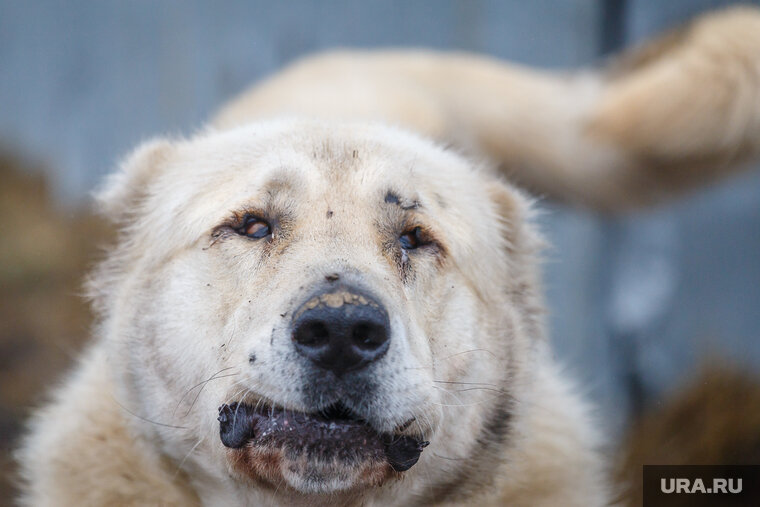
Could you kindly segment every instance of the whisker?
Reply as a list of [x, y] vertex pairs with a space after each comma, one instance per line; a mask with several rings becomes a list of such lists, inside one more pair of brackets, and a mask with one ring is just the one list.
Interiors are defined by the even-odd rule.
[[233, 374], [222, 375], [215, 377], [209, 379], [203, 383], [203, 385], [196, 394], [191, 405], [186, 412], [183, 417], [187, 416], [193, 408], [199, 397], [208, 383], [208, 382], [222, 378], [238, 375], [238, 373], [231, 373]]
[[[244, 386], [236, 391], [234, 394], [227, 398], [224, 402], [224, 404], [228, 405], [234, 401], [239, 395], [248, 389], [248, 388]], [[232, 387], [234, 387], [240, 384], [244, 381], [240, 381], [235, 383]]]
[[[459, 352], [440, 358], [435, 359], [433, 363], [447, 360], [464, 354], [476, 352], [485, 352], [496, 358], [500, 357], [490, 350], [483, 348], [477, 348]], [[428, 366], [410, 367], [404, 368], [408, 370], [432, 369], [433, 365], [426, 365]]]
[[499, 392], [499, 394], [490, 398], [470, 403], [463, 403], [459, 399], [454, 392], [447, 390], [438, 386], [431, 386], [436, 389], [440, 390], [454, 397], [458, 401], [460, 401], [460, 404], [448, 404], [444, 403], [432, 402], [431, 403], [438, 406], [447, 407], [462, 407], [475, 406], [490, 402], [498, 399], [505, 395], [506, 393]]
[[173, 475], [173, 479], [176, 479], [176, 477], [180, 471], [185, 462], [189, 457], [196, 449], [205, 439], [205, 437], [201, 437], [198, 441], [190, 450], [180, 462], [177, 466], [175, 471]]
[[431, 453], [436, 457], [442, 459], [454, 461], [465, 461], [468, 459], [466, 458], [461, 458], [449, 457], [443, 456], [437, 453]]
[[214, 379], [216, 375], [225, 371], [235, 368], [236, 367], [228, 367], [222, 369], [215, 373], [208, 379], [199, 383], [192, 387], [181, 397], [172, 413], [173, 418], [179, 406], [184, 399], [195, 389], [204, 385], [209, 381]]
[[488, 386], [496, 388], [500, 387], [497, 384], [480, 382], [469, 382], [453, 381], [433, 380], [433, 382], [447, 384], [470, 385]]
[[475, 348], [477, 349], [472, 349], [455, 353], [445, 357], [437, 359], [435, 360], [438, 361], [445, 360], [461, 355], [474, 352], [486, 352], [494, 357], [499, 357], [489, 349], [481, 348]]
[[481, 391], [494, 392], [500, 394], [506, 395], [510, 394], [506, 391], [500, 389], [496, 389], [488, 387], [470, 387], [472, 388], [459, 389], [455, 391], [448, 391], [451, 392], [461, 392], [474, 391], [476, 390]]
[[157, 422], [144, 417], [137, 414], [133, 412], [127, 408], [112, 396], [113, 401], [118, 405], [125, 411], [131, 415], [139, 419], [149, 423], [164, 427], [172, 428], [177, 429], [189, 429], [184, 426], [180, 426]]

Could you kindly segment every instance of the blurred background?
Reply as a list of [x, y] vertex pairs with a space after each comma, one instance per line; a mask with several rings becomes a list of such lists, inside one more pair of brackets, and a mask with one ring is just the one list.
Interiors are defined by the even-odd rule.
[[[732, 4], [716, 0], [396, 0], [370, 3], [352, 0], [232, 1], [217, 2], [166, 0], [96, 1], [0, 0], [0, 468], [0, 503], [10, 497], [11, 451], [27, 414], [61, 376], [88, 338], [90, 315], [80, 293], [82, 276], [99, 256], [97, 245], [111, 237], [108, 228], [90, 213], [90, 191], [129, 149], [152, 135], [193, 133], [222, 102], [293, 59], [319, 50], [338, 47], [422, 47], [473, 51], [540, 67], [561, 69], [598, 64], [609, 54], [679, 24], [702, 11]], [[611, 436], [610, 451], [622, 465], [620, 475], [633, 483], [641, 463], [760, 463], [760, 339], [760, 171], [754, 170], [656, 209], [622, 216], [604, 216], [543, 202], [542, 226], [552, 245], [544, 266], [550, 331], [557, 355], [598, 406], [599, 419]]]

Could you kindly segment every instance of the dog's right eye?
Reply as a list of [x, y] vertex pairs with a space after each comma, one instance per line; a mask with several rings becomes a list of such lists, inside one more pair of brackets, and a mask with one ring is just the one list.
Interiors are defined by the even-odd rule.
[[250, 217], [246, 219], [244, 225], [237, 231], [242, 235], [255, 239], [260, 239], [271, 235], [271, 227], [268, 222], [257, 217]]
[[413, 250], [419, 247], [424, 245], [421, 229], [420, 227], [415, 227], [401, 235], [399, 239], [401, 246], [404, 250]]

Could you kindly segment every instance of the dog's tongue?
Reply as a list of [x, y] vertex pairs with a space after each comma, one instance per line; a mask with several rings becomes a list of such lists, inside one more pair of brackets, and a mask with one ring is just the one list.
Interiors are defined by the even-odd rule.
[[298, 450], [322, 456], [333, 456], [385, 460], [398, 472], [406, 471], [417, 462], [422, 451], [429, 443], [407, 436], [396, 436], [388, 434], [379, 434], [366, 424], [358, 421], [343, 419], [327, 419], [320, 416], [288, 411], [280, 409], [266, 409], [258, 411], [249, 405], [234, 403], [222, 405], [219, 409], [220, 435], [222, 443], [228, 448], [239, 449], [249, 443], [256, 446], [286, 447], [291, 450]]

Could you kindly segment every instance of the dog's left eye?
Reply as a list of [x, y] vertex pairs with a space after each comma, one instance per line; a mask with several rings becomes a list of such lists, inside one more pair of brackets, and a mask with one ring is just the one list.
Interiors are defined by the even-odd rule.
[[400, 236], [399, 240], [401, 247], [405, 250], [412, 250], [424, 245], [424, 242], [422, 236], [422, 232], [419, 226], [407, 231]]
[[271, 233], [271, 226], [265, 220], [255, 217], [248, 217], [239, 231], [242, 234], [250, 238], [259, 239], [269, 236]]

